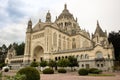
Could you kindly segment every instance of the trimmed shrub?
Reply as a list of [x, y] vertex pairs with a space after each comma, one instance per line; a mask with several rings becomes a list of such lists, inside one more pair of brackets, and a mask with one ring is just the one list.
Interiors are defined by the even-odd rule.
[[54, 74], [54, 70], [50, 68], [47, 68], [43, 70], [43, 74]]
[[99, 74], [102, 73], [102, 70], [100, 70], [96, 68], [91, 68], [90, 70], [89, 68], [89, 73], [95, 74]]
[[65, 73], [68, 72], [64, 69], [58, 69], [58, 73]]
[[40, 62], [40, 66], [42, 67], [46, 67], [47, 65], [47, 61], [44, 61], [44, 60]]
[[83, 68], [81, 69], [79, 69], [78, 74], [81, 75], [88, 75], [88, 70]]
[[90, 68], [89, 71], [89, 73], [94, 73], [95, 70], [99, 70], [96, 68]]
[[40, 80], [40, 75], [38, 71], [38, 70], [33, 67], [25, 67], [27, 68], [23, 68], [18, 71], [17, 74], [24, 75], [26, 76], [26, 79], [24, 80]]
[[4, 72], [8, 72], [9, 70], [10, 69], [6, 68], [5, 67]]
[[99, 74], [103, 71], [101, 70], [95, 70], [91, 73], [95, 74]]
[[35, 61], [31, 63], [30, 66], [33, 67], [38, 67], [39, 66], [38, 62], [35, 62]]

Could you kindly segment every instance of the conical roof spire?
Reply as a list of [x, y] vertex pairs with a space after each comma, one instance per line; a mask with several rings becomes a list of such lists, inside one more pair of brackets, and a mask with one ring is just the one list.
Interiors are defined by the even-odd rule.
[[99, 26], [99, 21], [97, 19], [97, 26]]
[[99, 21], [97, 19], [97, 25], [94, 35], [99, 34], [100, 37], [105, 37], [105, 34], [101, 28], [99, 24]]
[[28, 26], [32, 26], [32, 22], [30, 17], [30, 20], [28, 22]]

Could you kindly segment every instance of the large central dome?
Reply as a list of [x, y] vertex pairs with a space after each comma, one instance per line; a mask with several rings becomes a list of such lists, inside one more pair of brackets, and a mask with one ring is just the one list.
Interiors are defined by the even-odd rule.
[[70, 19], [74, 19], [73, 15], [71, 14], [67, 8], [67, 5], [65, 3], [64, 9], [60, 15], [58, 16], [58, 20], [64, 18]]

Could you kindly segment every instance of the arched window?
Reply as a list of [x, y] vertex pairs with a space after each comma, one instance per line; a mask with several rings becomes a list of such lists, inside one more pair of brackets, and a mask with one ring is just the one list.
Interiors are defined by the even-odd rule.
[[82, 56], [81, 54], [80, 59], [83, 59], [83, 55]]
[[58, 57], [58, 61], [59, 60], [62, 58]]
[[58, 60], [56, 56], [55, 59], [56, 62]]
[[65, 56], [66, 59], [69, 57]]
[[85, 59], [89, 59], [89, 58], [88, 54], [85, 54]]
[[76, 58], [80, 57], [78, 56], [80, 55], [76, 55]]
[[108, 59], [110, 59], [110, 54], [108, 54]]
[[84, 67], [84, 64], [82, 64], [82, 67]]
[[101, 52], [97, 52], [96, 54], [96, 58], [103, 58], [103, 54]]

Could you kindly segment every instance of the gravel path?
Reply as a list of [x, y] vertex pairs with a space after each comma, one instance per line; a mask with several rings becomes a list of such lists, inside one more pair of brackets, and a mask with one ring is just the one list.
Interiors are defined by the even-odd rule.
[[88, 76], [80, 76], [75, 73], [75, 74], [68, 73], [66, 74], [55, 74], [49, 75], [45, 74], [41, 74], [41, 80], [120, 80], [120, 74], [116, 74], [116, 76], [108, 76], [110, 77], [106, 76], [108, 77], [102, 77], [104, 76], [100, 77]]

